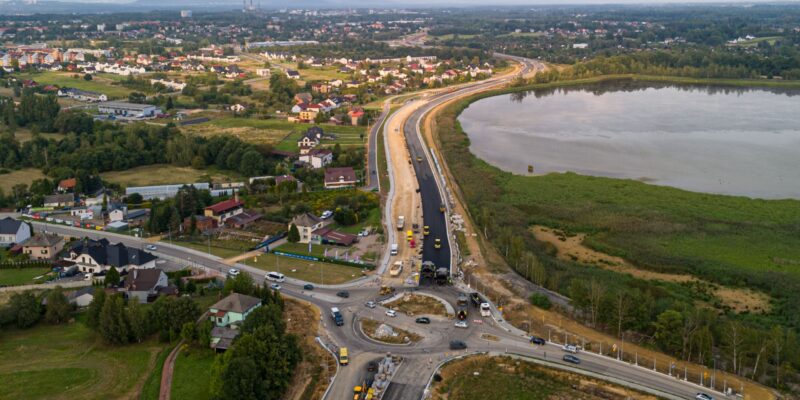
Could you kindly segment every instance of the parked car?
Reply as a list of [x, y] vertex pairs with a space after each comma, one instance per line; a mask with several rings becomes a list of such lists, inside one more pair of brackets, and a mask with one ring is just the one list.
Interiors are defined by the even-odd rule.
[[157, 250], [157, 246], [156, 246], [152, 244], [146, 246], [146, 249], [151, 251], [155, 251]]
[[420, 317], [416, 318], [415, 322], [421, 324], [430, 324], [431, 321], [430, 318], [426, 317]]
[[372, 301], [369, 301], [365, 303], [365, 306], [368, 308], [374, 308], [376, 307], [376, 303]]
[[563, 356], [563, 360], [566, 362], [567, 362], [575, 364], [580, 364], [580, 362], [581, 362], [579, 358], [573, 355], [568, 354]]
[[275, 283], [270, 285], [270, 288], [277, 291], [281, 290], [282, 287], [278, 284]]
[[366, 228], [358, 233], [358, 236], [363, 237], [364, 237], [368, 236], [370, 232], [369, 232]]
[[449, 346], [451, 350], [460, 350], [465, 349], [467, 348], [467, 344], [463, 341], [457, 340], [454, 340], [450, 341]]
[[530, 339], [530, 343], [537, 345], [544, 345], [546, 344], [546, 340], [540, 337], [532, 336]]
[[457, 328], [468, 328], [468, 323], [465, 321], [458, 321], [453, 325]]
[[696, 397], [694, 398], [697, 400], [713, 400], [713, 397], [707, 394], [700, 392], [702, 393], [697, 393]]
[[305, 284], [303, 287], [304, 290], [314, 290], [314, 286], [311, 284]]
[[240, 272], [238, 269], [234, 268], [230, 268], [228, 271], [228, 275], [232, 277], [238, 276]]
[[389, 309], [389, 310], [386, 311], [385, 314], [390, 317], [395, 317], [397, 316], [397, 312], [394, 310]]
[[326, 210], [322, 213], [321, 218], [323, 219], [327, 219], [333, 216], [333, 212], [329, 210]]
[[336, 293], [336, 296], [343, 298], [349, 298], [349, 294], [350, 295], [348, 291], [340, 291]]

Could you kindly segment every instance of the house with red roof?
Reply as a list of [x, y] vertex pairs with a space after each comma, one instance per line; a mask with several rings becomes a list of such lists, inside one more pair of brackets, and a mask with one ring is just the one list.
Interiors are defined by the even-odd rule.
[[70, 179], [65, 179], [60, 181], [58, 185], [57, 190], [60, 192], [65, 192], [74, 191], [77, 181], [76, 183], [76, 178], [68, 178]]
[[218, 226], [223, 225], [228, 218], [238, 215], [244, 212], [244, 203], [238, 200], [237, 195], [232, 199], [226, 200], [209, 206], [204, 209], [204, 216], [214, 219], [217, 223]]

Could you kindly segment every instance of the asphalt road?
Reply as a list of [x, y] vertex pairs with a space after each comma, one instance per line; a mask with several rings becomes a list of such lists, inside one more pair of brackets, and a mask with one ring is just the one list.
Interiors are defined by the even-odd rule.
[[380, 179], [377, 172], [379, 171], [377, 157], [378, 152], [377, 143], [377, 136], [381, 130], [383, 123], [388, 115], [390, 109], [388, 101], [384, 103], [382, 112], [370, 130], [368, 141], [368, 155], [366, 184], [363, 189], [367, 191], [376, 191], [380, 190]]

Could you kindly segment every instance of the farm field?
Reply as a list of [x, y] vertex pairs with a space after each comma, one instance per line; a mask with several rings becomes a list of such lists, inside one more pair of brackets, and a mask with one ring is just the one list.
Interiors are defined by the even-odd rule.
[[101, 177], [105, 180], [118, 184], [124, 187], [187, 183], [208, 182], [209, 180], [219, 182], [227, 182], [242, 178], [234, 173], [227, 171], [221, 171], [209, 169], [199, 170], [187, 167], [180, 167], [163, 164], [157, 164], [138, 167], [123, 171], [113, 171], [101, 173]]
[[0, 188], [6, 195], [10, 193], [13, 187], [18, 184], [24, 184], [29, 185], [34, 180], [44, 178], [45, 176], [40, 170], [32, 168], [26, 168], [28, 169], [14, 170], [6, 174], [0, 174]]
[[152, 340], [143, 343], [121, 347], [110, 347], [103, 344], [94, 333], [80, 321], [68, 324], [55, 326], [42, 323], [28, 330], [8, 330], [3, 333], [3, 339], [0, 343], [0, 378], [4, 383], [0, 388], [0, 399], [86, 399], [137, 398], [149, 371], [154, 367], [156, 356], [164, 346]]
[[127, 97], [131, 90], [121, 85], [113, 85], [114, 82], [118, 82], [125, 79], [125, 77], [109, 74], [96, 74], [91, 81], [84, 80], [82, 74], [77, 74], [78, 78], [74, 78], [75, 73], [52, 71], [44, 71], [46, 72], [21, 74], [17, 75], [20, 79], [33, 79], [41, 85], [55, 85], [61, 87], [68, 87], [97, 92], [105, 94], [111, 99], [119, 99]]

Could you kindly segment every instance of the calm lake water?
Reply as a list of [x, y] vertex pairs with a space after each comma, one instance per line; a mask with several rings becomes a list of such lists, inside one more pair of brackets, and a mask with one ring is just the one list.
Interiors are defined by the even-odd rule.
[[533, 164], [536, 174], [570, 171], [590, 175], [636, 179], [655, 184], [672, 186], [693, 191], [740, 195], [761, 198], [800, 198], [800, 91], [791, 91], [649, 84], [626, 81], [604, 83], [572, 88], [504, 95], [479, 100], [468, 107], [458, 119], [471, 140], [471, 152], [501, 169], [526, 175], [528, 166]]

